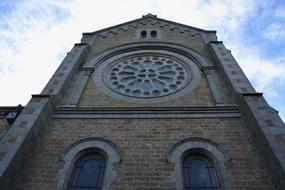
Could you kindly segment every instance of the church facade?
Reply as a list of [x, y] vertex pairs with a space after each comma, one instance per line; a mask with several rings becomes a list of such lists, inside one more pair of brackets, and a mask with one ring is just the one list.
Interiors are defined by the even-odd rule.
[[[135, 20], [91, 33], [84, 33], [80, 43], [74, 45], [41, 93], [34, 95], [24, 108], [0, 108], [0, 189], [42, 190], [73, 190], [126, 189], [231, 190], [285, 190], [285, 127], [276, 110], [269, 106], [262, 94], [255, 91], [229, 50], [217, 39], [216, 31], [209, 31], [158, 18], [150, 14]], [[5, 120], [10, 119], [11, 126]]]

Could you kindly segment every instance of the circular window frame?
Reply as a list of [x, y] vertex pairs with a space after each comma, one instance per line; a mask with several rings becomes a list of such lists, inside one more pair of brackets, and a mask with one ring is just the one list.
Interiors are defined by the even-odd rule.
[[[143, 104], [148, 104], [159, 103], [163, 102], [172, 101], [177, 98], [185, 95], [189, 93], [199, 85], [201, 78], [201, 68], [204, 66], [208, 66], [209, 64], [208, 60], [207, 60], [197, 53], [191, 49], [184, 46], [179, 45], [170, 43], [160, 42], [149, 42], [137, 43], [137, 42], [114, 47], [114, 48], [108, 49], [100, 53], [95, 57], [89, 61], [85, 64], [84, 68], [93, 68], [94, 72], [91, 77], [94, 81], [97, 88], [95, 89], [99, 90], [108, 96], [118, 100], [134, 103]], [[107, 66], [111, 64], [115, 61], [121, 58], [141, 53], [160, 53], [165, 55], [169, 55], [177, 58], [181, 60], [185, 63], [190, 66], [193, 74], [193, 77], [190, 85], [187, 85], [184, 89], [170, 95], [162, 97], [154, 98], [134, 98], [119, 94], [109, 89], [104, 83], [102, 79], [102, 74], [104, 70]]]
[[[171, 56], [162, 54], [154, 53], [143, 53], [139, 54], [135, 54], [131, 56], [124, 57], [114, 62], [109, 64], [102, 75], [103, 79], [103, 83], [112, 91], [114, 91], [122, 95], [132, 98], [150, 99], [153, 98], [160, 98], [164, 96], [168, 96], [177, 92], [184, 89], [191, 82], [193, 78], [193, 72], [191, 67], [187, 64], [183, 63], [183, 61]], [[183, 80], [176, 79], [180, 76], [172, 76], [162, 75], [173, 79], [172, 83], [168, 83], [161, 80], [162, 83], [164, 83], [165, 88], [158, 88], [152, 87], [152, 89], [148, 90], [149, 94], [144, 96], [141, 89], [141, 95], [137, 96], [129, 91], [133, 91], [138, 90], [138, 88], [128, 89], [129, 93], [124, 90], [117, 89], [115, 88], [125, 83], [118, 81], [113, 81], [115, 82], [110, 81], [110, 78], [119, 78], [118, 73], [115, 77], [111, 75], [114, 74], [111, 70], [115, 69], [119, 71], [120, 68], [117, 66], [126, 67], [131, 64], [126, 64], [125, 61], [130, 60], [137, 61], [134, 62], [139, 62], [135, 59], [139, 58], [146, 61], [151, 59], [151, 57], [154, 58], [154, 57], [158, 59], [158, 62], [161, 62], [162, 66], [161, 67], [172, 65], [176, 65], [177, 69], [179, 67], [182, 69], [183, 73]], [[132, 73], [132, 78], [136, 78], [136, 80], [141, 80], [141, 85], [145, 84], [145, 81], [154, 81], [160, 76], [156, 76], [151, 80], [140, 78], [135, 74], [139, 72], [137, 71]], [[177, 83], [179, 80], [179, 84], [175, 84], [177, 89], [171, 89], [171, 85], [175, 85], [173, 83]], [[150, 92], [156, 90], [160, 90], [159, 94], [157, 95]], [[168, 61], [172, 61], [172, 63], [163, 63], [162, 59], [167, 62]], [[179, 75], [179, 71], [173, 71], [173, 73]], [[159, 71], [153, 71], [158, 75]], [[143, 64], [138, 65], [143, 68]], [[168, 90], [164, 93], [163, 90]], [[114, 82], [117, 84], [113, 85]], [[119, 72], [124, 72], [123, 70]], [[123, 78], [125, 77], [121, 77], [121, 79]], [[150, 64], [153, 65], [153, 63]]]

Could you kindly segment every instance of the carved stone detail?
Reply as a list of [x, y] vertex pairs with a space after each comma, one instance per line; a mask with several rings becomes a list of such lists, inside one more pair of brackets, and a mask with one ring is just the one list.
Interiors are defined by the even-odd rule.
[[191, 80], [191, 74], [188, 68], [182, 63], [172, 58], [157, 54], [151, 55], [139, 55], [132, 57], [128, 57], [115, 63], [104, 72], [106, 72], [104, 81], [107, 86], [114, 91], [123, 95], [139, 98], [149, 98], [165, 96], [174, 93], [179, 90], [185, 87]]

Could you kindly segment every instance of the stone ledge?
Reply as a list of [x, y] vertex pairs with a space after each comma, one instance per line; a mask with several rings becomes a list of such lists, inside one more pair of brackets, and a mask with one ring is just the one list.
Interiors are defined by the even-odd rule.
[[250, 92], [248, 93], [240, 93], [244, 96], [261, 96], [264, 94], [262, 93], [254, 92]]
[[216, 43], [223, 44], [223, 41], [211, 41], [208, 43]]
[[57, 108], [52, 118], [58, 119], [67, 118], [65, 119], [80, 118], [101, 119], [105, 118], [114, 119], [131, 118], [136, 119], [150, 119], [157, 118], [155, 119], [166, 118], [222, 118], [240, 118], [240, 113], [237, 107], [233, 106], [220, 106], [218, 107], [158, 107], [148, 108], [144, 107], [140, 108], [85, 108], [65, 107]]
[[85, 43], [76, 43], [73, 45], [78, 46], [85, 46], [89, 44]]
[[48, 98], [52, 95], [44, 94], [34, 94], [33, 93], [32, 98]]

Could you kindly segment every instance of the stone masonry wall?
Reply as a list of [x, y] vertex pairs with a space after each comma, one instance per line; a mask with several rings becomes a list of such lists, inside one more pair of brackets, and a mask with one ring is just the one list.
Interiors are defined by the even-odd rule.
[[232, 160], [226, 167], [230, 174], [232, 190], [273, 190], [272, 182], [265, 172], [263, 165], [263, 161], [259, 159], [256, 147], [244, 123], [238, 118], [215, 118], [211, 119], [165, 119], [161, 120], [157, 119], [152, 120], [150, 119], [107, 119], [109, 120], [102, 119], [98, 120], [92, 119], [87, 120], [73, 119], [52, 119], [46, 126], [43, 135], [33, 153], [25, 164], [23, 169], [15, 181], [14, 190], [18, 189], [25, 190], [48, 190], [55, 189], [57, 185], [57, 172], [63, 168], [64, 163], [58, 160], [58, 156], [71, 144], [78, 140], [89, 137], [103, 137], [115, 143], [120, 150], [122, 159], [121, 162], [114, 165], [113, 170], [117, 172], [117, 178], [111, 185], [111, 189], [120, 189], [124, 190], [131, 189], [176, 189], [175, 182], [172, 181], [171, 174], [174, 170], [174, 165], [167, 162], [167, 153], [174, 144], [186, 138], [193, 137], [199, 137], [211, 140], [221, 145], [232, 158]]
[[[184, 107], [193, 106], [212, 106], [215, 104], [207, 82], [203, 74], [201, 74], [201, 79], [199, 85], [190, 92], [181, 97], [174, 99], [171, 101], [166, 101], [159, 103], [147, 104], [147, 106], [152, 107], [158, 106], [162, 107], [175, 106], [180, 106]], [[141, 107], [146, 105], [133, 103], [119, 100], [111, 97], [106, 94], [96, 87], [95, 80], [91, 77], [88, 82], [80, 100], [79, 107]]]
[[[182, 33], [178, 31], [173, 31], [168, 27], [164, 27], [162, 28], [157, 25], [152, 25], [148, 24], [148, 25], [142, 27], [134, 28], [130, 28], [126, 31], [119, 30], [116, 34], [111, 33], [105, 36], [107, 37], [98, 36], [95, 41], [95, 43], [90, 49], [86, 62], [91, 60], [103, 51], [116, 46], [128, 43], [137, 42], [145, 42], [145, 40], [137, 40], [137, 31], [144, 29], [156, 29], [159, 31], [158, 40], [160, 42], [178, 43], [192, 49], [205, 57], [209, 58], [210, 54], [209, 55], [208, 49], [202, 40], [201, 36], [196, 34], [197, 35], [192, 36], [188, 33]], [[140, 107], [145, 105], [140, 104], [130, 103], [118, 100], [111, 97], [100, 91], [97, 87], [94, 80], [94, 76], [91, 76], [87, 84], [80, 101], [79, 106], [84, 107]], [[203, 74], [201, 72], [201, 80], [198, 87], [191, 92], [185, 95], [174, 100], [155, 104], [149, 104], [146, 106], [212, 106], [215, 104], [207, 82]]]
[[144, 29], [155, 29], [159, 31], [159, 35], [157, 39], [151, 40], [153, 41], [166, 42], [179, 44], [185, 46], [192, 49], [196, 52], [207, 58], [211, 58], [209, 51], [207, 47], [203, 41], [201, 35], [197, 34], [193, 36], [188, 33], [182, 33], [176, 30], [174, 31], [167, 27], [162, 28], [156, 25], [147, 25], [142, 27], [140, 26], [136, 28], [130, 28], [126, 31], [119, 30], [117, 34], [109, 34], [104, 37], [100, 36], [96, 37], [94, 45], [91, 48], [88, 57], [86, 61], [90, 61], [97, 55], [103, 51], [113, 47], [129, 43], [140, 42], [144, 42], [149, 40], [139, 40], [137, 36], [137, 32]]

